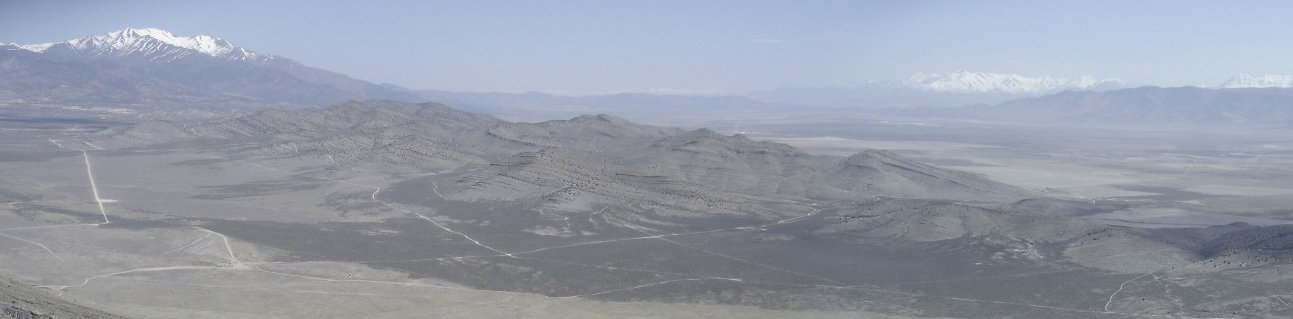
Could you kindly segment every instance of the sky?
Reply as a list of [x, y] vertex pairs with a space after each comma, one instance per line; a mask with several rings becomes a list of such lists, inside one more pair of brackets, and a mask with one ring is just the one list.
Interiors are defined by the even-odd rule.
[[740, 94], [786, 86], [845, 86], [904, 78], [918, 72], [931, 73], [967, 71], [1075, 78], [1086, 75], [1164, 86], [1216, 85], [1237, 74], [1293, 73], [1293, 1], [721, 1], [237, 1], [77, 1], [0, 0], [0, 43], [30, 44], [61, 41], [133, 27], [158, 27], [182, 36], [210, 34], [254, 51], [278, 55], [368, 81], [420, 89], [588, 94], [634, 91]]

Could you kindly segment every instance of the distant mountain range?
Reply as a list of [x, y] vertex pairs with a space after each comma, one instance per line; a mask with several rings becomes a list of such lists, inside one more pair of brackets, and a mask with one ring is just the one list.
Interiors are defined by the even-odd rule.
[[177, 36], [165, 30], [128, 28], [123, 30], [61, 42], [29, 45], [5, 44], [0, 46], [0, 103], [23, 104], [112, 105], [173, 112], [176, 108], [200, 108], [219, 113], [231, 109], [254, 109], [266, 107], [294, 108], [327, 105], [354, 99], [382, 99], [421, 101], [418, 97], [332, 72], [310, 67], [287, 58], [254, 52], [213, 36]]
[[1035, 78], [1006, 74], [960, 72], [943, 74], [918, 74], [903, 80], [871, 83], [865, 86], [846, 88], [799, 88], [753, 93], [752, 99], [788, 103], [792, 101], [835, 109], [842, 114], [873, 113], [867, 116], [899, 115], [922, 118], [935, 117], [969, 119], [1009, 123], [1081, 125], [1122, 125], [1248, 127], [1293, 127], [1293, 75], [1268, 74], [1264, 75], [1241, 74], [1215, 87], [1173, 87], [1140, 86], [1117, 80], [1098, 80], [1087, 77], [1076, 80], [1048, 77]]
[[943, 74], [918, 74], [907, 79], [873, 84], [856, 88], [802, 88], [776, 92], [758, 92], [745, 96], [710, 96], [627, 93], [573, 97], [538, 93], [478, 93], [406, 90], [427, 100], [436, 101], [467, 110], [498, 115], [515, 120], [538, 120], [596, 113], [616, 114], [644, 122], [671, 125], [716, 123], [691, 119], [737, 122], [771, 118], [810, 118], [896, 114], [911, 116], [965, 118], [1005, 122], [1083, 125], [1191, 125], [1245, 127], [1286, 127], [1293, 124], [1293, 75], [1240, 75], [1214, 88], [1141, 86], [1118, 80], [1099, 80], [1088, 77], [1075, 80], [1051, 77], [1028, 77], [1004, 74], [959, 72]]
[[1218, 87], [1222, 88], [1293, 88], [1293, 74], [1275, 74], [1253, 75], [1242, 73], [1237, 76], [1225, 82]]
[[1156, 87], [1137, 88], [1099, 92], [1080, 92], [1072, 91], [1037, 97], [1019, 99], [991, 105], [978, 105], [959, 108], [935, 110], [905, 110], [906, 115], [955, 117], [1016, 123], [1086, 125], [1133, 125], [1265, 127], [1293, 127], [1293, 88], [1248, 88], [1216, 89], [1193, 87], [1164, 88]]
[[1046, 76], [1033, 78], [1015, 74], [977, 73], [963, 71], [955, 73], [929, 74], [918, 73], [906, 79], [890, 82], [873, 84], [879, 87], [946, 93], [989, 93], [1012, 94], [1041, 94], [1067, 90], [1104, 90], [1128, 87], [1132, 84], [1119, 80], [1097, 79], [1087, 76], [1075, 80]]
[[772, 102], [809, 104], [829, 107], [870, 108], [953, 107], [975, 104], [1000, 102], [1012, 99], [1037, 96], [1065, 91], [1098, 91], [1133, 87], [1139, 85], [1119, 80], [1084, 77], [1077, 79], [1068, 79], [1048, 76], [1032, 77], [1014, 74], [964, 72], [933, 74], [918, 73], [904, 79], [872, 82], [857, 86], [811, 87], [788, 87], [751, 93], [750, 97], [757, 100]]

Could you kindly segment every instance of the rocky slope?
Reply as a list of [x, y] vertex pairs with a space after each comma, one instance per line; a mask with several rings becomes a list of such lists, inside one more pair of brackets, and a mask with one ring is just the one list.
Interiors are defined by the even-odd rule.
[[0, 318], [27, 319], [57, 319], [90, 318], [112, 319], [124, 317], [105, 312], [67, 301], [31, 286], [0, 275]]
[[[507, 122], [434, 104], [373, 101], [347, 103], [323, 109], [290, 111], [268, 110], [252, 115], [189, 128], [158, 121], [100, 132], [90, 142], [109, 147], [199, 144], [257, 158], [290, 160], [313, 159], [330, 167], [393, 166], [409, 170], [459, 170], [431, 191], [447, 200], [490, 205], [521, 205], [548, 214], [582, 214], [607, 208], [653, 218], [733, 218], [774, 220], [812, 214], [819, 210], [801, 203], [812, 201], [838, 203], [826, 211], [839, 221], [815, 231], [824, 236], [843, 232], [870, 238], [888, 238], [919, 242], [988, 238], [976, 245], [997, 247], [1024, 259], [1062, 258], [1081, 265], [1129, 273], [1198, 264], [1274, 262], [1288, 258], [1277, 251], [1288, 243], [1287, 228], [1236, 225], [1191, 231], [1138, 229], [1104, 225], [1074, 217], [1129, 208], [1124, 203], [1071, 201], [1039, 198], [1028, 192], [972, 174], [926, 165], [887, 151], [871, 150], [847, 157], [811, 155], [787, 145], [701, 129], [689, 131], [641, 125], [607, 115], [583, 116], [568, 120], [527, 123]], [[1147, 252], [1134, 259], [1108, 258], [1129, 253], [1129, 249]]]

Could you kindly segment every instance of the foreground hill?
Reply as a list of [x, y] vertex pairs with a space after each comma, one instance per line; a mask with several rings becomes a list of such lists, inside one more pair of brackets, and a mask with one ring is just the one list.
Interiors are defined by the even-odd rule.
[[[796, 311], [842, 311], [928, 317], [1033, 317], [1056, 318], [1203, 317], [1230, 312], [1253, 317], [1278, 317], [1291, 313], [1279, 303], [1289, 282], [1288, 227], [1239, 224], [1183, 229], [1149, 229], [1107, 225], [1086, 216], [1149, 207], [1146, 201], [1048, 199], [975, 175], [921, 163], [892, 152], [871, 150], [848, 156], [816, 156], [790, 146], [705, 129], [687, 130], [641, 125], [606, 114], [537, 123], [509, 122], [433, 103], [350, 102], [323, 109], [273, 110], [197, 126], [153, 121], [76, 136], [53, 132], [56, 143], [38, 143], [63, 155], [44, 162], [0, 162], [16, 178], [0, 182], [9, 219], [36, 227], [12, 233], [28, 243], [0, 253], [16, 263], [3, 264], [58, 291], [87, 299], [154, 306], [122, 309], [245, 312], [225, 303], [186, 303], [195, 300], [280, 299], [256, 309], [294, 317], [348, 299], [376, 309], [406, 297], [486, 290], [522, 294], [553, 302], [583, 299], [620, 302], [711, 303]], [[67, 180], [81, 182], [93, 163], [99, 191], [113, 199], [104, 211], [84, 200], [87, 186], [69, 187]], [[72, 273], [53, 266], [60, 258], [88, 269]], [[392, 295], [394, 286], [438, 293]], [[30, 175], [45, 164], [58, 176]], [[120, 289], [137, 290], [136, 299], [122, 299]], [[322, 303], [314, 293], [345, 296]], [[111, 254], [112, 258], [84, 260], [85, 255]], [[276, 284], [305, 281], [310, 288]]]
[[460, 92], [429, 90], [410, 90], [388, 85], [387, 87], [418, 95], [426, 100], [438, 102], [463, 110], [491, 114], [509, 119], [525, 121], [570, 117], [586, 114], [609, 113], [646, 123], [676, 125], [701, 125], [710, 121], [742, 119], [756, 120], [773, 116], [785, 116], [788, 110], [799, 110], [795, 113], [814, 114], [824, 110], [810, 110], [798, 105], [762, 102], [739, 96], [721, 95], [702, 95], [667, 92], [625, 93], [573, 96], [557, 95], [537, 92], [517, 93], [485, 92]]
[[[413, 104], [387, 101], [350, 102], [325, 109], [289, 111], [270, 110], [215, 123], [186, 128], [160, 121], [100, 133], [94, 144], [115, 147], [201, 140], [210, 143], [256, 142], [260, 145], [241, 151], [250, 154], [323, 158], [344, 165], [379, 162], [435, 170], [453, 170], [495, 161], [494, 169], [523, 165], [544, 183], [533, 179], [524, 182], [541, 184], [573, 178], [564, 184], [583, 185], [587, 176], [637, 176], [652, 179], [652, 183], [687, 185], [740, 194], [793, 198], [856, 199], [884, 196], [938, 198], [972, 200], [1007, 200], [1028, 197], [1025, 191], [975, 175], [938, 168], [916, 162], [890, 152], [866, 151], [850, 158], [812, 155], [785, 144], [752, 140], [742, 135], [728, 136], [706, 129], [688, 131], [642, 125], [607, 115], [583, 116], [568, 120], [527, 123], [505, 122], [491, 117], [455, 110], [435, 103]], [[483, 170], [476, 175], [505, 174], [501, 171]], [[489, 176], [474, 176], [473, 180], [493, 178]], [[583, 189], [597, 194], [600, 189]], [[548, 167], [565, 164], [568, 168]], [[552, 157], [559, 160], [537, 160]]]

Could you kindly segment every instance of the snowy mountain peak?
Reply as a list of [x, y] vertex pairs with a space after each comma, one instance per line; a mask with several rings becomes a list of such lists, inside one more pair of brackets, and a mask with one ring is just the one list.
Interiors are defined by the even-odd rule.
[[20, 45], [23, 49], [35, 52], [45, 52], [57, 47], [69, 49], [77, 53], [102, 56], [144, 56], [155, 62], [169, 61], [195, 54], [200, 54], [230, 60], [263, 60], [271, 57], [240, 48], [220, 38], [204, 35], [187, 37], [175, 35], [169, 31], [153, 28], [127, 28], [105, 34], [75, 39], [60, 43], [27, 45]]
[[1220, 87], [1225, 88], [1289, 88], [1293, 87], [1293, 74], [1275, 74], [1253, 75], [1242, 73], [1222, 84]]
[[44, 43], [40, 44], [22, 45], [13, 44], [22, 49], [35, 52], [39, 52], [43, 51], [55, 43]]
[[964, 71], [960, 72], [932, 74], [918, 73], [898, 82], [899, 86], [909, 89], [951, 93], [993, 93], [1016, 94], [1036, 94], [1053, 92], [1065, 90], [1085, 90], [1127, 86], [1123, 82], [1118, 80], [1098, 79], [1088, 76], [1075, 80], [1046, 76], [1038, 77], [1030, 77], [1014, 74], [980, 73]]

